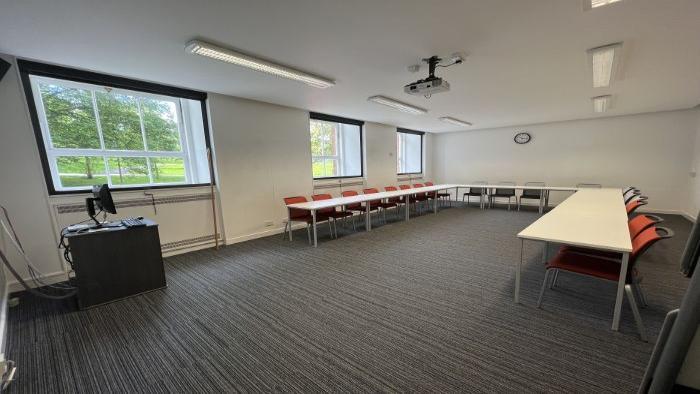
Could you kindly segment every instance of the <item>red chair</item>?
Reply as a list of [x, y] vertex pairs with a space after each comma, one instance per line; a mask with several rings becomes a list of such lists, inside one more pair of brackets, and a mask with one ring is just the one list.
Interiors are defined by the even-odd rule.
[[[419, 207], [415, 204], [417, 201], [416, 196], [412, 194], [405, 196], [404, 197], [404, 201], [407, 201], [409, 209], [410, 209], [410, 205], [413, 204], [415, 205], [415, 209], [419, 212]], [[411, 185], [399, 185], [400, 190], [407, 190], [411, 189]]]
[[[628, 226], [630, 233], [630, 238], [633, 240], [646, 229], [664, 221], [663, 219], [655, 215], [643, 214], [645, 215], [638, 215], [628, 221]], [[568, 252], [592, 255], [614, 259], [621, 260], [621, 254], [616, 252], [612, 252], [580, 247], [570, 246], [563, 246], [558, 250], [561, 252]]]
[[[366, 208], [360, 203], [354, 203], [352, 204], [346, 205], [344, 209], [351, 212], [357, 212], [361, 215], [366, 214]], [[349, 190], [341, 192], [341, 197], [350, 197], [359, 195], [358, 191]], [[370, 212], [378, 210], [378, 207], [370, 205]]]
[[[334, 207], [330, 207], [317, 211], [330, 216], [333, 220], [333, 225], [335, 234], [335, 238], [337, 238], [337, 230], [336, 219], [342, 219], [344, 220], [348, 217], [353, 217], [352, 223], [354, 231], [356, 229], [355, 224], [354, 217], [353, 213], [346, 210], [339, 211]], [[316, 194], [312, 196], [312, 200], [316, 201], [332, 199], [333, 197], [329, 194]]]
[[[430, 192], [440, 201], [449, 201], [451, 205], [451, 202], [450, 200], [451, 194], [447, 192], [439, 192], [435, 191], [437, 192]], [[433, 186], [435, 185], [431, 182], [425, 182], [425, 186]]]
[[[604, 257], [568, 252], [560, 252], [547, 263], [545, 276], [538, 300], [537, 307], [541, 307], [544, 293], [547, 286], [550, 270], [560, 271], [566, 271], [578, 274], [616, 282], [620, 280], [620, 264]], [[669, 238], [674, 235], [670, 229], [659, 227], [651, 227], [642, 231], [632, 242], [633, 249], [629, 257], [625, 288], [625, 292], [628, 298], [642, 340], [646, 341], [646, 335], [633, 290], [638, 290], [637, 272], [635, 268], [635, 264], [640, 255], [644, 253], [649, 247], [659, 240]], [[657, 234], [660, 230], [664, 235]]]
[[[427, 205], [428, 203], [429, 197], [427, 193], [423, 192], [424, 193], [416, 193], [415, 197], [417, 204], [417, 206], [419, 206], [421, 202], [426, 202]], [[415, 188], [420, 188], [424, 187], [424, 185], [420, 183], [417, 183], [412, 186]]]
[[[292, 241], [292, 222], [302, 222], [306, 223], [307, 235], [309, 243], [311, 245], [311, 237], [310, 228], [313, 222], [313, 218], [310, 211], [301, 209], [292, 208], [288, 208], [289, 212], [289, 217], [287, 222], [285, 225], [285, 232], [289, 231], [289, 240]], [[286, 206], [293, 204], [307, 202], [308, 201], [304, 196], [296, 196], [292, 197], [287, 197], [283, 199]], [[330, 222], [330, 216], [319, 211], [316, 212], [316, 220], [317, 224], [324, 221], [328, 221], [330, 231], [331, 229], [331, 236], [333, 233]]]
[[626, 209], [628, 216], [635, 212], [637, 209], [644, 205], [648, 204], [646, 200], [644, 199], [636, 199], [626, 204]]
[[[401, 196], [397, 197], [393, 197], [386, 200], [390, 202], [397, 204], [397, 215], [400, 208], [400, 206], [405, 204], [406, 199], [404, 197], [406, 196]], [[398, 191], [398, 188], [394, 186], [387, 186], [383, 189], [388, 192]]]
[[[376, 200], [378, 201], [371, 201], [371, 206], [376, 206], [381, 209], [383, 216], [384, 223], [386, 224], [386, 210], [390, 208], [398, 208], [398, 203], [393, 202], [389, 201]], [[379, 193], [379, 190], [375, 188], [367, 188], [363, 189], [363, 194], [374, 194]], [[397, 210], [396, 209], [398, 215], [398, 209]]]

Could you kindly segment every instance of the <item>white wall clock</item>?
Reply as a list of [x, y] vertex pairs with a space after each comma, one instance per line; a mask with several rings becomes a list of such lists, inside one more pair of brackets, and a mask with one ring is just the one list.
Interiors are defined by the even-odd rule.
[[514, 137], [514, 141], [519, 144], [524, 144], [528, 143], [531, 139], [531, 135], [529, 133], [525, 132], [519, 132], [521, 133], [517, 133]]

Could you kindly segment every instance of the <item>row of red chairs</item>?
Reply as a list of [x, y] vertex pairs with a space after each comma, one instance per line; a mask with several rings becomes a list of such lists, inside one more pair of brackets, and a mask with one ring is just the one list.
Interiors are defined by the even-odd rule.
[[[397, 216], [399, 213], [399, 207], [405, 205], [407, 196], [409, 204], [413, 204], [419, 212], [421, 203], [428, 203], [432, 200], [450, 197], [449, 193], [427, 192], [404, 196], [369, 202], [369, 212], [382, 212], [383, 223], [386, 223], [386, 209], [396, 208]], [[316, 211], [316, 219], [317, 223], [327, 222], [332, 237], [337, 238], [337, 227], [336, 220], [351, 217], [354, 230], [355, 228], [355, 211], [360, 215], [366, 214], [367, 208], [366, 203], [357, 203], [344, 206], [339, 210], [335, 206]], [[311, 244], [311, 236], [310, 229], [313, 219], [309, 211], [297, 209], [290, 209], [288, 221], [285, 226], [285, 233], [289, 230], [291, 238], [291, 222], [304, 222], [307, 226], [307, 236]], [[303, 196], [284, 197], [284, 205], [307, 202], [307, 198]], [[311, 196], [313, 201], [319, 201], [333, 198], [332, 194], [316, 194]], [[407, 190], [413, 188], [409, 185], [399, 185], [399, 188], [392, 186], [385, 186], [385, 191]], [[358, 195], [358, 191], [348, 190], [341, 192], [341, 197], [350, 197]], [[364, 188], [362, 194], [372, 194], [379, 193], [378, 188]], [[421, 188], [425, 186], [433, 186], [433, 182], [425, 182], [425, 184], [419, 183], [413, 184], [414, 188]]]
[[[655, 243], [660, 240], [670, 238], [674, 235], [673, 231], [665, 227], [656, 226], [664, 220], [656, 215], [641, 214], [632, 217], [628, 222], [628, 226], [633, 249], [629, 256], [626, 276], [625, 293], [628, 299], [642, 340], [647, 342], [647, 337], [636, 300], [637, 296], [643, 307], [648, 304], [640, 285], [642, 278], [636, 266], [639, 257]], [[620, 278], [620, 265], [622, 257], [621, 253], [569, 246], [563, 246], [553, 258], [547, 262], [545, 276], [540, 293], [537, 306], [541, 306], [545, 290], [549, 281], [550, 271], [554, 272], [549, 288], [553, 288], [556, 284], [559, 271], [566, 271], [610, 281], [618, 282]], [[627, 212], [629, 216], [640, 207], [647, 204], [647, 199], [635, 189], [631, 191], [625, 190], [625, 197]], [[627, 194], [635, 197], [627, 199]]]

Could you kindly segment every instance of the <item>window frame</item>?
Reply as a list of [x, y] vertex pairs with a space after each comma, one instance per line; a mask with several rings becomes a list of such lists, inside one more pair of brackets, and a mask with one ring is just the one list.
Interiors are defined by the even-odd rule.
[[[321, 157], [325, 159], [332, 159], [337, 158], [340, 167], [340, 155], [338, 154], [334, 156], [313, 156], [313, 152], [311, 152], [312, 177], [314, 181], [318, 181], [353, 178], [364, 178], [364, 121], [363, 121], [331, 115], [311, 112], [309, 114], [309, 129], [310, 127], [310, 121], [315, 120], [353, 125], [361, 127], [359, 135], [360, 139], [360, 175], [341, 176], [323, 177], [313, 177], [313, 159], [316, 157]], [[340, 142], [336, 146], [338, 152], [340, 152]], [[340, 140], [339, 136], [336, 137]]]
[[[421, 149], [420, 154], [420, 172], [398, 172], [398, 166], [399, 154], [398, 149], [396, 153], [397, 167], [397, 176], [405, 175], [409, 175], [422, 174], [424, 169], [424, 138], [425, 132], [402, 128], [397, 128], [396, 132], [397, 134], [397, 143], [398, 141], [398, 133], [407, 134], [420, 135], [421, 139], [420, 146]], [[398, 142], [396, 147], [398, 148]]]
[[[17, 62], [33, 128], [36, 139], [45, 180], [49, 195], [85, 194], [91, 191], [83, 189], [63, 190], [56, 190], [53, 180], [58, 175], [51, 164], [48, 149], [53, 150], [50, 134], [47, 130], [46, 137], [42, 130], [42, 122], [38, 110], [41, 100], [36, 100], [34, 95], [41, 93], [32, 89], [33, 83], [30, 76], [59, 79], [74, 87], [84, 84], [110, 87], [116, 90], [125, 90], [142, 94], [143, 96], [162, 99], [166, 96], [175, 102], [179, 117], [178, 128], [180, 134], [181, 152], [156, 151], [134, 151], [106, 150], [102, 144], [100, 149], [94, 149], [94, 156], [105, 156], [104, 151], [119, 152], [119, 157], [182, 157], [184, 161], [186, 182], [175, 184], [161, 184], [132, 186], [124, 185], [115, 185], [112, 190], [119, 191], [134, 191], [139, 190], [185, 188], [208, 186], [210, 183], [190, 183], [192, 178], [189, 151], [184, 144], [187, 138], [182, 129], [185, 121], [179, 99], [198, 100], [201, 104], [204, 138], [206, 149], [211, 150], [208, 116], [206, 101], [208, 95], [203, 92], [142, 81], [65, 67], [18, 59]], [[85, 153], [91, 149], [79, 149], [82, 156], [92, 156]], [[72, 149], [68, 148], [60, 148], [65, 153], [70, 153]], [[215, 179], [210, 179], [211, 185], [216, 183]], [[55, 156], [52, 152], [51, 157]]]

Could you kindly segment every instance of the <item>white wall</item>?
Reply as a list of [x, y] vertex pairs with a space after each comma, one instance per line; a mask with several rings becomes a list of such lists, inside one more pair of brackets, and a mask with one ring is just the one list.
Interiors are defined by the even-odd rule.
[[[35, 262], [35, 267], [44, 273], [53, 273], [62, 271], [53, 224], [51, 219], [45, 184], [37, 146], [26, 107], [14, 57], [0, 55], [1, 58], [11, 63], [12, 67], [0, 82], [0, 186], [0, 204], [7, 208], [17, 232], [30, 259]], [[20, 256], [14, 252], [4, 233], [0, 233], [0, 246], [12, 261], [19, 261]], [[13, 265], [24, 278], [28, 276], [23, 264]], [[5, 277], [10, 279], [9, 271]]]
[[[211, 93], [209, 97], [210, 120], [213, 132], [225, 235], [228, 243], [240, 241], [272, 233], [284, 226], [282, 219], [287, 217], [283, 203], [284, 196], [310, 195], [312, 190], [310, 145], [309, 138], [309, 115], [306, 111]], [[272, 221], [272, 225], [266, 226], [265, 221]]]
[[[599, 183], [605, 186], [637, 186], [649, 197], [649, 210], [682, 213], [687, 213], [689, 203], [690, 171], [693, 153], [693, 147], [698, 121], [697, 111], [687, 110], [616, 117], [440, 134], [433, 135], [434, 144], [433, 149], [436, 177], [440, 182], [513, 181], [520, 183], [531, 181], [543, 181], [550, 185], [574, 185], [578, 183]], [[514, 144], [513, 137], [518, 131], [528, 131], [532, 136], [531, 142], [524, 145]], [[551, 202], [556, 203], [566, 197], [565, 193], [553, 193]]]
[[[224, 229], [227, 243], [238, 242], [258, 237], [279, 233], [284, 226], [287, 213], [283, 201], [284, 197], [302, 195], [308, 198], [315, 193], [328, 193], [339, 197], [341, 188], [336, 186], [341, 180], [314, 181], [311, 171], [311, 156], [309, 136], [309, 115], [308, 111], [212, 93], [209, 97], [210, 122], [212, 126]], [[358, 190], [364, 187], [382, 187], [398, 184], [396, 169], [396, 127], [367, 122], [364, 127], [365, 159], [365, 178], [343, 179], [343, 190]]]
[[691, 180], [689, 194], [688, 211], [687, 209], [688, 214], [694, 218], [696, 218], [700, 209], [700, 174], [697, 173], [700, 171], [700, 109], [695, 110], [697, 116], [695, 137], [693, 145], [693, 156], [691, 170]]
[[[210, 94], [208, 102], [217, 177], [219, 226], [226, 243], [238, 242], [279, 232], [284, 225], [286, 210], [282, 200], [285, 196], [329, 193], [339, 196], [340, 188], [316, 189], [312, 178], [308, 111], [215, 94]], [[0, 203], [7, 206], [30, 258], [51, 282], [65, 280], [67, 271], [57, 246], [60, 229], [87, 217], [82, 207], [85, 195], [48, 196], [33, 130], [17, 70], [15, 65], [0, 83], [0, 185]], [[213, 242], [213, 216], [208, 187], [150, 190], [157, 202], [155, 211], [143, 191], [113, 192], [116, 204], [129, 202], [130, 206], [118, 208], [119, 214], [113, 218], [140, 216], [151, 218], [158, 222], [164, 254], [174, 254], [210, 246]], [[372, 123], [365, 123], [365, 177], [345, 180], [356, 185], [343, 188], [380, 187], [399, 184], [396, 173], [396, 127]], [[10, 259], [26, 279], [27, 275], [19, 255], [10, 253]], [[426, 169], [430, 168], [430, 153], [427, 149], [429, 139], [426, 135]], [[0, 246], [6, 251], [10, 250], [7, 240], [0, 238]], [[8, 276], [13, 290], [18, 289], [17, 284]], [[2, 56], [13, 63], [15, 58]]]

